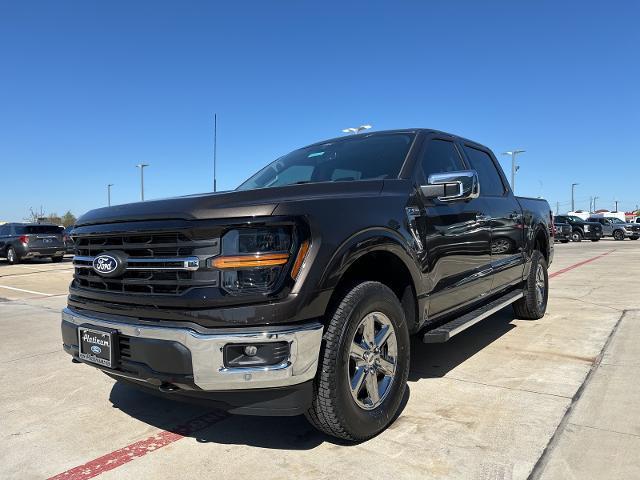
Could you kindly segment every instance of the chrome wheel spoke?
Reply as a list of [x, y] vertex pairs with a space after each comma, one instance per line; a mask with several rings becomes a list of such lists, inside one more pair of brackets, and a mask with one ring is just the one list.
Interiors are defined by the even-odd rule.
[[386, 376], [393, 376], [395, 372], [395, 362], [393, 362], [387, 359], [381, 357], [378, 362], [378, 370]]
[[368, 315], [365, 319], [363, 326], [363, 339], [365, 343], [366, 341], [367, 346], [371, 348], [375, 346], [375, 328], [374, 319], [373, 315]]
[[386, 343], [390, 336], [393, 332], [391, 325], [384, 325], [375, 336], [375, 346], [380, 348]]
[[357, 368], [353, 377], [351, 381], [351, 387], [352, 395], [357, 397], [364, 383], [367, 376], [368, 376], [365, 367]]
[[361, 345], [355, 341], [353, 341], [351, 346], [350, 353], [351, 358], [355, 359], [356, 361], [360, 362], [364, 361], [365, 348]]
[[375, 406], [380, 400], [380, 395], [376, 371], [372, 369], [366, 376], [366, 387], [367, 391], [370, 401], [371, 406]]

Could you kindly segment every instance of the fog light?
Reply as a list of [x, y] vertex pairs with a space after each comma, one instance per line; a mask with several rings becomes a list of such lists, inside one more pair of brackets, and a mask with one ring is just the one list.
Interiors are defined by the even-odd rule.
[[287, 361], [290, 354], [290, 346], [288, 342], [270, 342], [266, 343], [236, 344], [228, 344], [224, 346], [223, 353], [224, 366], [232, 368], [237, 367], [260, 367], [278, 365]]

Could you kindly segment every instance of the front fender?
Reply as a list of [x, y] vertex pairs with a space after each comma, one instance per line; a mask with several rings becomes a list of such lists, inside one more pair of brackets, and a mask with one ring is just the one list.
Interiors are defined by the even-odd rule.
[[374, 227], [360, 231], [348, 238], [337, 248], [324, 270], [319, 283], [319, 290], [334, 289], [342, 277], [355, 262], [365, 255], [375, 252], [384, 252], [393, 254], [402, 262], [410, 273], [415, 291], [419, 295], [424, 291], [419, 262], [414, 253], [406, 241], [397, 231], [382, 227]]

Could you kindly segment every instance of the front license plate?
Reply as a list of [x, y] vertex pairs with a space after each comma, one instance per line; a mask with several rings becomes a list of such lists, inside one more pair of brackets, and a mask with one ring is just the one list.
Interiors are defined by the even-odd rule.
[[78, 327], [79, 347], [79, 358], [83, 360], [103, 366], [113, 368], [114, 346], [115, 337], [113, 333], [84, 327]]

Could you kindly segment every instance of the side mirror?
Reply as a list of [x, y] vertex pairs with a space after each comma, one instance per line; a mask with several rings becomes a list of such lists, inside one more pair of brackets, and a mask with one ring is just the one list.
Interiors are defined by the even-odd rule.
[[427, 185], [420, 186], [421, 193], [426, 198], [436, 198], [441, 201], [451, 201], [473, 199], [478, 197], [480, 192], [480, 186], [477, 172], [473, 170], [451, 172], [434, 174], [429, 176]]

